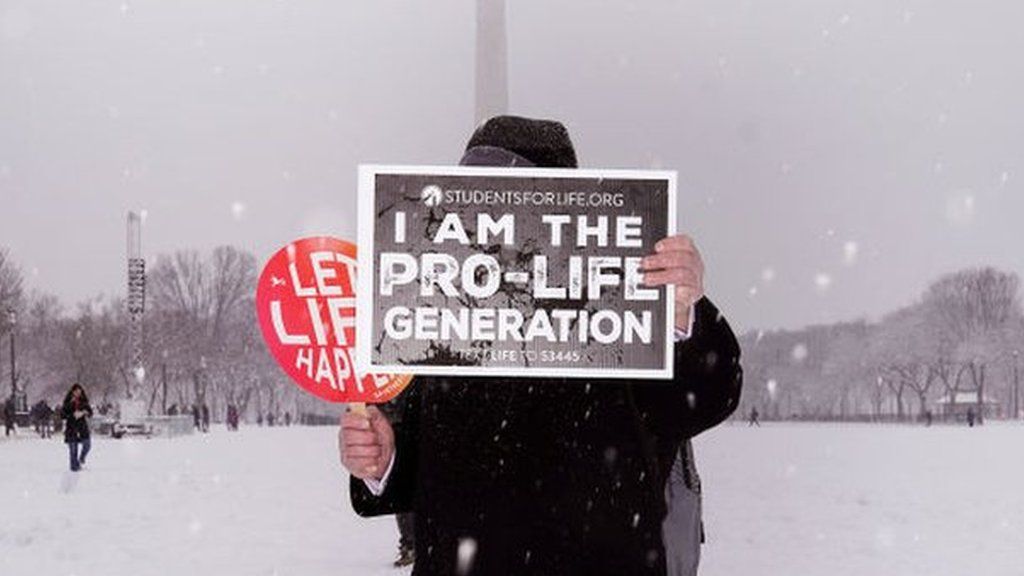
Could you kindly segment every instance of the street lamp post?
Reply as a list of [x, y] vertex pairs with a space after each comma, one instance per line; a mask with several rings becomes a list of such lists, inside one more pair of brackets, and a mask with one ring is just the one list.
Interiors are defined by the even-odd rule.
[[1020, 408], [1019, 373], [1019, 367], [1018, 363], [1019, 351], [1015, 349], [1012, 353], [1013, 359], [1013, 376], [1014, 380], [1013, 401], [1013, 412], [1012, 419], [1016, 419], [1020, 418]]
[[875, 414], [876, 421], [881, 421], [882, 403], [882, 391], [884, 380], [882, 376], [878, 376], [876, 380]]
[[17, 323], [17, 316], [16, 311], [12, 308], [8, 308], [7, 313], [7, 318], [10, 328], [10, 346], [11, 368], [11, 395], [12, 401], [16, 401], [17, 393], [16, 360], [15, 328]]

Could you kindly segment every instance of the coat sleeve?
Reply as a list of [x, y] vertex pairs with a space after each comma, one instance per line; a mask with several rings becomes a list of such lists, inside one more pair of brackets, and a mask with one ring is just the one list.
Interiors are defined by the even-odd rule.
[[739, 403], [743, 379], [738, 342], [724, 317], [710, 300], [705, 297], [695, 303], [693, 329], [689, 338], [674, 345], [674, 376], [671, 382], [655, 381], [638, 382], [634, 388], [641, 416], [648, 428], [660, 438], [675, 443], [690, 438], [722, 422], [734, 412]]
[[402, 395], [404, 399], [400, 407], [401, 417], [393, 419], [400, 423], [394, 424], [395, 440], [395, 461], [383, 493], [379, 496], [373, 495], [361, 479], [351, 476], [349, 483], [351, 504], [356, 513], [363, 517], [393, 514], [412, 511], [418, 458], [418, 438], [417, 434], [422, 383], [423, 379], [417, 378]]

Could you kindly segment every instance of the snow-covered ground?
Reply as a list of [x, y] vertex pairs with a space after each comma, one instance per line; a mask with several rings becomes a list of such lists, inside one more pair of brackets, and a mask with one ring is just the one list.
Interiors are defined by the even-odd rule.
[[[334, 428], [244, 428], [239, 434], [222, 431], [171, 440], [96, 440], [87, 471], [77, 475], [66, 472], [66, 451], [60, 440], [0, 440], [0, 574], [109, 575], [400, 575], [408, 572], [391, 569], [397, 534], [392, 518], [366, 520], [356, 517], [348, 505], [345, 481], [337, 463]], [[928, 428], [785, 424], [752, 429], [726, 425], [699, 438], [696, 447], [706, 490], [707, 541], [702, 573], [707, 576], [965, 575], [1024, 575], [1024, 427], [998, 424], [976, 429], [941, 427]]]
[[765, 425], [762, 429], [728, 425], [701, 436], [695, 445], [705, 486], [705, 518], [708, 542], [704, 549], [702, 575], [854, 576], [911, 575], [934, 576], [1024, 576], [1024, 426], [993, 422], [981, 428], [798, 424]]
[[231, 434], [219, 426], [213, 432], [174, 439], [122, 440], [95, 438], [86, 470], [78, 474], [67, 473], [67, 451], [60, 439], [0, 442], [0, 575], [155, 576], [242, 576], [395, 575], [390, 565], [396, 549], [397, 533], [393, 518], [361, 519], [352, 512], [347, 497], [347, 477], [342, 474], [336, 451], [336, 430], [330, 427], [246, 428]]

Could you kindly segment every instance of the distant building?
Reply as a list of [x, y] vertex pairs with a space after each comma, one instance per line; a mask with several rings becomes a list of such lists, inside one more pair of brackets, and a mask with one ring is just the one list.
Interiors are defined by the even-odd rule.
[[940, 418], [963, 420], [967, 418], [968, 411], [972, 409], [975, 415], [981, 414], [984, 418], [1001, 418], [1001, 406], [997, 401], [987, 396], [983, 396], [983, 402], [979, 405], [977, 389], [970, 391], [959, 391], [952, 397], [948, 393], [936, 401], [936, 410]]

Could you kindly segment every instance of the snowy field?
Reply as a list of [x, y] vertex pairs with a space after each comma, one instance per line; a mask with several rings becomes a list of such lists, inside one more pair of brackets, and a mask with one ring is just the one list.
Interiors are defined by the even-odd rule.
[[[59, 440], [0, 439], [0, 574], [109, 575], [400, 575], [408, 573], [390, 568], [398, 535], [391, 518], [366, 520], [356, 517], [348, 505], [344, 476], [337, 465], [334, 429], [333, 428], [247, 428], [236, 434], [222, 431], [172, 440], [96, 440], [87, 471], [74, 476], [66, 471], [66, 452]], [[787, 424], [752, 429], [727, 425], [700, 438], [696, 447], [706, 490], [707, 541], [702, 572], [705, 576], [746, 575], [812, 576], [875, 575], [1024, 575], [1024, 427], [996, 424], [977, 429], [943, 427], [925, 428]]]
[[728, 425], [700, 437], [695, 446], [705, 486], [705, 519], [708, 542], [704, 549], [702, 575], [853, 576], [913, 575], [930, 576], [1024, 576], [1024, 426], [995, 422], [980, 428], [802, 424], [765, 425], [762, 429]]

